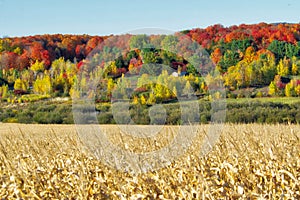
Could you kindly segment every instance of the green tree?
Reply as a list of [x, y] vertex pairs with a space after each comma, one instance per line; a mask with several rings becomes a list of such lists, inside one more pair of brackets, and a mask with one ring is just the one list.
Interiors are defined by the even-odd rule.
[[119, 98], [125, 98], [125, 99], [129, 98], [127, 93], [127, 88], [130, 88], [130, 82], [129, 80], [125, 78], [124, 74], [122, 74], [122, 77], [117, 80], [116, 86], [114, 92], [114, 97]]
[[267, 49], [274, 53], [275, 56], [277, 60], [283, 59], [285, 55], [286, 51], [286, 46], [284, 41], [273, 40], [269, 45]]
[[221, 71], [222, 73], [226, 72], [229, 67], [234, 66], [238, 63], [240, 59], [239, 57], [239, 53], [238, 52], [230, 51], [232, 50], [227, 50], [224, 55], [221, 59], [219, 63], [218, 62], [218, 67]]
[[298, 56], [299, 52], [299, 48], [298, 47], [294, 45], [289, 43], [285, 43], [285, 52], [286, 50], [285, 55], [289, 58], [293, 58], [294, 56]]
[[159, 58], [156, 54], [152, 49], [145, 49], [141, 50], [142, 61], [144, 64], [157, 63], [158, 63], [159, 59]]
[[178, 42], [178, 38], [176, 36], [172, 35], [167, 35], [167, 37], [166, 35], [162, 41], [161, 40], [161, 45], [163, 49], [163, 50], [171, 52], [174, 52], [176, 49]]
[[150, 47], [149, 44], [150, 41], [148, 36], [144, 34], [140, 35], [136, 35], [131, 37], [129, 43], [130, 48], [133, 49], [141, 49]]

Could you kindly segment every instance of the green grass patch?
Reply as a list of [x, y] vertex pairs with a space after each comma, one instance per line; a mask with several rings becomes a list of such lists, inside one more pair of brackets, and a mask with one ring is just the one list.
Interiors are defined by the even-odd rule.
[[246, 98], [230, 99], [226, 99], [226, 102], [229, 103], [239, 103], [237, 104], [248, 103], [258, 102], [263, 103], [273, 103], [290, 104], [300, 103], [300, 98], [298, 97], [265, 97], [261, 98]]

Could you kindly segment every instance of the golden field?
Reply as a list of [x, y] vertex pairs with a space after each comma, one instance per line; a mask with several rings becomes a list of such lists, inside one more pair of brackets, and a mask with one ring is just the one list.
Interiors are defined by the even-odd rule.
[[[208, 125], [204, 125], [197, 128], [198, 133], [190, 149], [183, 155], [177, 158], [166, 167], [152, 171], [138, 174], [133, 174], [118, 170], [101, 162], [88, 152], [79, 138], [74, 125], [38, 125], [0, 124], [0, 197], [4, 199], [300, 199], [300, 125], [260, 125], [256, 124], [242, 125], [225, 124], [222, 130], [221, 136], [208, 154], [201, 156], [201, 142], [207, 132]], [[157, 150], [161, 148], [172, 140], [176, 127], [165, 127], [153, 138], [136, 138], [120, 131], [116, 125], [103, 125], [102, 129], [106, 132], [110, 141], [120, 147], [133, 152], [140, 153]]]

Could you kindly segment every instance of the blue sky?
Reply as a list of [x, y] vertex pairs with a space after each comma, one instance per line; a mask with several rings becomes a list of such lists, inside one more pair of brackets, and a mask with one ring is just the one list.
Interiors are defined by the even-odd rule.
[[150, 0], [146, 1], [138, 0], [76, 0], [0, 0], [0, 36], [23, 36], [48, 33], [49, 34], [59, 33], [68, 34], [82, 34], [99, 35], [120, 34], [128, 32], [135, 29], [146, 28], [158, 28], [176, 31], [198, 27], [203, 28], [213, 24], [223, 24], [224, 26], [237, 25], [244, 23], [249, 24], [264, 22], [270, 23], [275, 22], [285, 22], [300, 23], [300, 1], [296, 0], [252, 0], [246, 1], [230, 0], [224, 1], [202, 0]]

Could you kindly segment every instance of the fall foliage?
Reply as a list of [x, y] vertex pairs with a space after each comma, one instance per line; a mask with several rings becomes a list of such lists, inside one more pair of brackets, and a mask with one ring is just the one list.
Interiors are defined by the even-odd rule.
[[[101, 59], [108, 62], [97, 63], [97, 59], [92, 62], [107, 70], [103, 73], [108, 77], [103, 79], [103, 86], [99, 87], [99, 101], [109, 101], [111, 97], [110, 93], [123, 82], [116, 80], [128, 72], [131, 76], [138, 76], [143, 74], [156, 75], [159, 82], [143, 86], [143, 91], [133, 93], [132, 99], [142, 98], [143, 105], [147, 102], [164, 101], [182, 95], [180, 91], [187, 87], [192, 88], [193, 94], [202, 95], [208, 93], [204, 79], [200, 81], [201, 75], [196, 71], [197, 66], [193, 66], [193, 62], [189, 62], [182, 57], [187, 55], [191, 56], [194, 46], [178, 33], [171, 35], [136, 35], [108, 36], [70, 35], [57, 34], [53, 35], [39, 35], [24, 37], [0, 38], [0, 78], [4, 80], [0, 86], [6, 88], [2, 98], [9, 96], [9, 91], [13, 89], [18, 91], [23, 90], [30, 93], [47, 94], [58, 96], [67, 96], [75, 92], [74, 84], [78, 79], [78, 74], [84, 72], [80, 69], [87, 63], [86, 59], [96, 51], [101, 53]], [[286, 23], [272, 24], [261, 23], [249, 25], [243, 24], [237, 26], [225, 27], [219, 24], [210, 26], [206, 28], [181, 31], [204, 48], [221, 74], [226, 88], [230, 91], [251, 87], [258, 88], [271, 86], [267, 95], [288, 96], [299, 96], [300, 54], [300, 24], [290, 24]], [[178, 47], [186, 55], [175, 55], [172, 51]], [[173, 71], [164, 72], [165, 68], [157, 67], [159, 65], [169, 66]], [[160, 45], [163, 49], [150, 48], [149, 44]], [[112, 53], [120, 56], [114, 60], [110, 60]], [[282, 78], [289, 79], [287, 83], [280, 83]], [[123, 41], [128, 41], [128, 45], [132, 50], [127, 48]], [[120, 89], [121, 94], [129, 91]], [[174, 71], [179, 77], [174, 79]], [[202, 59], [193, 56], [193, 60]], [[114, 40], [106, 40], [112, 36]], [[202, 65], [203, 71], [207, 65]], [[139, 79], [146, 77], [141, 75]], [[105, 89], [108, 85], [110, 89]]]

